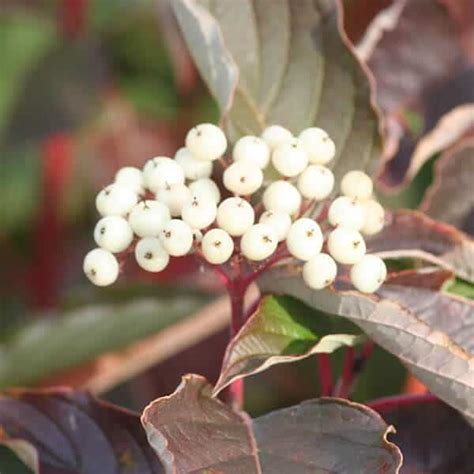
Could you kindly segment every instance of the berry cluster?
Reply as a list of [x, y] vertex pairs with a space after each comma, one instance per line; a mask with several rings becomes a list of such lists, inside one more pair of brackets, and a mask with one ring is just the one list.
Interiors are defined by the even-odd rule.
[[[221, 129], [211, 124], [200, 124], [187, 133], [185, 146], [172, 158], [161, 156], [150, 159], [141, 170], [130, 166], [118, 170], [114, 183], [101, 190], [96, 199], [96, 207], [102, 217], [96, 225], [93, 238], [99, 247], [86, 254], [83, 270], [92, 282], [101, 286], [110, 285], [117, 279], [120, 269], [119, 261], [115, 255], [132, 250], [139, 266], [150, 272], [161, 272], [168, 265], [170, 258], [194, 253], [196, 257], [213, 266], [249, 266], [254, 272], [256, 264], [267, 267], [285, 258], [293, 257], [303, 263], [302, 276], [308, 286], [317, 290], [329, 285], [336, 279], [338, 264], [351, 265], [350, 278], [354, 286], [362, 292], [371, 293], [377, 290], [386, 277], [386, 266], [380, 258], [366, 254], [366, 246], [362, 234], [371, 235], [380, 231], [384, 223], [384, 209], [372, 196], [373, 184], [369, 176], [360, 171], [349, 171], [340, 182], [340, 196], [330, 202], [335, 183], [334, 175], [327, 165], [336, 154], [335, 144], [324, 130], [314, 127], [303, 130], [297, 138], [285, 128], [275, 125], [266, 128], [261, 136], [245, 136], [237, 141], [232, 151], [232, 159], [224, 157], [228, 142]], [[222, 167], [221, 189], [212, 178], [216, 162]], [[276, 179], [267, 179], [278, 174]]]

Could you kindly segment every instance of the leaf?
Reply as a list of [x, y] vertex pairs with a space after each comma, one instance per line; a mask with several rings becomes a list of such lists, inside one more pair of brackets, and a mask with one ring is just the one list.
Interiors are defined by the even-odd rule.
[[196, 296], [183, 296], [179, 298], [143, 299], [127, 303], [91, 306], [71, 311], [63, 315], [39, 320], [26, 327], [13, 337], [0, 345], [0, 386], [5, 387], [29, 384], [46, 376], [90, 360], [102, 353], [122, 348], [146, 336], [159, 331], [180, 319], [192, 313], [205, 302], [204, 298]]
[[[420, 206], [421, 210], [431, 217], [446, 222], [474, 234], [474, 227], [472, 220], [474, 209], [474, 194], [471, 187], [474, 180], [474, 140], [466, 139], [453, 149], [443, 154], [437, 161], [435, 166], [433, 183], [428, 189]], [[474, 125], [474, 106], [473, 108], [473, 127]]]
[[359, 50], [375, 77], [377, 88], [377, 101], [385, 111], [395, 111], [401, 106], [417, 100], [423, 92], [437, 81], [452, 73], [459, 68], [463, 54], [459, 41], [460, 34], [459, 26], [443, 3], [430, 0], [409, 1], [405, 0], [395, 0], [391, 7], [378, 15], [370, 26]]
[[37, 473], [46, 474], [101, 473], [105, 474], [123, 472], [134, 474], [157, 474], [165, 472], [147, 442], [145, 434], [141, 428], [138, 416], [133, 413], [94, 398], [83, 392], [74, 392], [68, 389], [56, 389], [55, 390], [13, 391], [0, 397], [0, 426], [2, 430], [0, 442], [10, 447]]
[[308, 401], [296, 406], [277, 411], [251, 421], [245, 414], [236, 412], [215, 398], [211, 398], [212, 387], [201, 376], [187, 375], [172, 395], [155, 400], [143, 412], [142, 421], [151, 444], [164, 463], [168, 472], [216, 472], [253, 474], [262, 472], [266, 474], [321, 472], [351, 473], [356, 472], [377, 472], [396, 473], [401, 463], [401, 455], [397, 447], [385, 439], [391, 430], [375, 412], [361, 405], [344, 400], [327, 398]]
[[[229, 344], [226, 350], [219, 379], [216, 384], [214, 394], [219, 392], [234, 380], [263, 371], [275, 364], [295, 362], [316, 353], [330, 353], [342, 347], [352, 346], [362, 342], [364, 338], [359, 335], [351, 326], [342, 327], [335, 324], [338, 323], [323, 313], [312, 311], [297, 302], [285, 297], [265, 297], [256, 311]], [[342, 329], [349, 333], [333, 333]]]
[[[293, 296], [318, 310], [347, 318], [356, 324], [376, 343], [399, 358], [433, 393], [474, 421], [474, 356], [461, 348], [445, 333], [423, 321], [423, 314], [415, 313], [396, 301], [362, 294], [354, 291], [344, 291], [328, 290], [314, 291], [307, 287], [300, 276], [296, 276], [288, 269], [276, 269], [265, 274], [260, 281], [262, 291]], [[426, 311], [426, 308], [418, 308], [418, 311]]]
[[474, 241], [454, 227], [432, 219], [418, 211], [401, 210], [389, 213], [384, 229], [367, 242], [368, 252], [376, 253], [385, 258], [416, 258], [427, 261], [453, 272], [460, 277], [474, 283]]
[[467, 352], [474, 355], [474, 302], [464, 298], [439, 291], [435, 291], [425, 288], [404, 286], [393, 284], [387, 284], [382, 286], [378, 293], [383, 297], [393, 301], [397, 301], [410, 310], [421, 320], [428, 324], [430, 327], [443, 332], [453, 341]]
[[3, 132], [21, 89], [25, 78], [34, 66], [47, 52], [53, 44], [55, 31], [53, 22], [37, 15], [21, 13], [17, 10], [14, 14], [3, 14], [0, 18], [0, 41], [2, 45], [2, 73], [0, 77], [0, 138], [2, 138]]
[[403, 466], [400, 473], [444, 473], [471, 474], [474, 470], [474, 459], [472, 455], [474, 448], [474, 430], [462, 417], [457, 411], [432, 396], [396, 396], [371, 402], [369, 406], [381, 414], [386, 422], [394, 425], [396, 432], [392, 437], [393, 441], [400, 447], [403, 454]]
[[371, 92], [366, 72], [353, 55], [352, 49], [341, 27], [341, 14], [335, 2], [302, 0], [296, 3], [289, 0], [258, 0], [209, 2], [205, 0], [178, 0], [173, 2], [175, 12], [191, 53], [203, 78], [219, 105], [231, 137], [235, 139], [244, 134], [259, 134], [265, 126], [274, 123], [284, 125], [295, 133], [304, 128], [315, 124], [327, 130], [336, 143], [338, 154], [334, 162], [336, 175], [340, 175], [349, 169], [372, 167], [379, 152], [378, 118], [371, 105]]

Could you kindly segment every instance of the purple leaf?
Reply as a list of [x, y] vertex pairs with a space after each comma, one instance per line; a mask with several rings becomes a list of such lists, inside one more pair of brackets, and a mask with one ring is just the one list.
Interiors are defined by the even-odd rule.
[[471, 282], [474, 282], [474, 241], [454, 227], [432, 219], [418, 211], [403, 210], [390, 213], [387, 217], [387, 222], [383, 230], [367, 242], [369, 252], [376, 253], [385, 258], [418, 258], [440, 266]]
[[12, 391], [0, 396], [0, 425], [2, 432], [2, 443], [14, 450], [36, 473], [47, 474], [116, 474], [120, 473], [135, 474], [157, 474], [165, 472], [158, 459], [149, 445], [136, 414], [96, 399], [84, 392], [76, 392], [66, 389], [47, 389], [49, 390]]
[[474, 470], [474, 429], [463, 418], [458, 412], [431, 395], [424, 396], [396, 396], [371, 402], [369, 406], [381, 414], [385, 421], [395, 426], [396, 432], [392, 437], [403, 452], [403, 466], [400, 474], [441, 473], [472, 474]]
[[397, 447], [386, 439], [391, 430], [377, 414], [365, 406], [340, 399], [327, 398], [308, 401], [296, 406], [277, 411], [251, 421], [245, 414], [235, 412], [227, 405], [211, 397], [212, 388], [201, 376], [187, 375], [174, 394], [154, 401], [145, 409], [142, 419], [150, 442], [165, 464], [169, 473], [204, 472], [234, 474], [246, 474], [263, 473], [268, 474], [324, 472], [397, 473], [401, 463], [401, 454]]

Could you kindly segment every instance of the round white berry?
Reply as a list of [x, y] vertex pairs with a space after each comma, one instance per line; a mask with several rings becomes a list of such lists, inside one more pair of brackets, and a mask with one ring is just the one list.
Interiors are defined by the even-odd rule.
[[303, 271], [302, 273], [303, 279], [308, 286], [313, 289], [318, 290], [328, 286], [334, 281], [337, 275], [337, 264], [331, 256], [325, 253], [320, 253], [306, 262], [303, 267]]
[[261, 169], [254, 164], [244, 161], [240, 161], [231, 164], [223, 173], [223, 183], [226, 188], [233, 193], [239, 195], [249, 195], [254, 193], [262, 186], [263, 180], [263, 174]]
[[197, 229], [192, 229], [193, 234], [193, 238], [194, 242], [200, 243], [201, 242], [203, 238], [203, 234], [201, 230]]
[[164, 226], [171, 218], [169, 208], [164, 204], [154, 200], [147, 200], [139, 203], [131, 210], [129, 217], [129, 223], [134, 233], [140, 237], [157, 237], [161, 232]]
[[133, 238], [133, 231], [126, 219], [119, 216], [108, 216], [99, 220], [94, 230], [94, 240], [98, 246], [113, 253], [118, 253], [122, 252], [128, 248], [132, 242]]
[[308, 164], [308, 156], [300, 141], [297, 139], [292, 139], [281, 144], [276, 147], [272, 154], [272, 162], [276, 170], [282, 175], [288, 177], [293, 177], [298, 175], [305, 169]]
[[255, 136], [244, 136], [237, 141], [233, 150], [233, 158], [235, 162], [246, 161], [251, 163], [263, 169], [268, 165], [270, 158], [270, 149], [265, 140]]
[[180, 217], [183, 207], [186, 202], [190, 201], [192, 194], [190, 190], [186, 185], [182, 184], [176, 184], [165, 188], [158, 190], [156, 194], [156, 199], [162, 203], [167, 206], [170, 212], [171, 216], [176, 217]]
[[278, 241], [276, 234], [271, 227], [265, 224], [255, 224], [248, 229], [243, 235], [241, 239], [240, 246], [242, 254], [249, 260], [258, 261], [266, 259], [274, 253], [277, 247]]
[[132, 208], [134, 207], [138, 200], [137, 193], [128, 187], [118, 184], [111, 184], [99, 192], [95, 201], [98, 212], [103, 216], [108, 216], [113, 215], [124, 216], [129, 213]]
[[295, 258], [306, 261], [320, 253], [323, 243], [323, 236], [320, 228], [317, 222], [309, 218], [300, 218], [294, 222], [291, 226], [286, 239], [286, 242], [288, 250]]
[[373, 190], [373, 183], [371, 178], [365, 173], [361, 171], [356, 170], [347, 172], [341, 180], [340, 188], [342, 193], [350, 198], [365, 200], [370, 198], [372, 194]]
[[273, 229], [279, 242], [285, 239], [291, 226], [292, 222], [291, 218], [289, 214], [283, 212], [270, 210], [270, 211], [264, 211], [260, 217], [259, 222], [267, 225]]
[[227, 232], [232, 236], [241, 236], [253, 225], [255, 218], [254, 208], [244, 199], [237, 197], [232, 197], [224, 200], [219, 206], [217, 212], [217, 223], [219, 227]]
[[300, 133], [299, 137], [308, 155], [310, 162], [314, 164], [326, 164], [334, 158], [336, 150], [335, 144], [324, 130], [316, 127], [311, 127], [304, 130]]
[[334, 176], [331, 170], [321, 165], [310, 165], [302, 172], [298, 179], [297, 186], [301, 194], [307, 199], [320, 201], [328, 197], [332, 192], [334, 185]]
[[233, 240], [228, 233], [221, 229], [212, 229], [204, 235], [201, 245], [202, 252], [207, 261], [213, 264], [221, 264], [230, 259], [234, 249], [234, 244]]
[[377, 201], [373, 200], [362, 201], [361, 205], [363, 206], [365, 214], [365, 221], [363, 226], [361, 230], [362, 233], [368, 235], [372, 235], [376, 234], [382, 230], [384, 225], [385, 215], [384, 209]]
[[283, 212], [292, 215], [300, 209], [302, 199], [301, 195], [294, 185], [284, 180], [277, 180], [270, 184], [265, 191], [263, 195], [263, 203], [266, 210], [271, 210]]
[[165, 250], [167, 251], [169, 255], [177, 257], [187, 255], [191, 249], [193, 242], [193, 229], [186, 223], [179, 219], [173, 219], [165, 224], [161, 234], [161, 241]]
[[365, 242], [361, 234], [356, 230], [340, 226], [330, 232], [327, 243], [329, 252], [336, 261], [343, 264], [354, 264], [361, 260], [366, 251], [366, 247]]
[[198, 229], [203, 229], [209, 226], [215, 221], [217, 214], [217, 206], [212, 200], [203, 199], [199, 196], [193, 195], [190, 200], [189, 200], [183, 205], [181, 214], [183, 221], [187, 223], [191, 228]]
[[274, 149], [281, 144], [292, 139], [293, 137], [292, 133], [284, 127], [277, 125], [271, 125], [262, 132], [261, 137], [267, 144], [271, 148], [269, 149]]
[[146, 187], [151, 191], [156, 193], [160, 189], [176, 184], [184, 184], [185, 180], [185, 177], [183, 169], [175, 160], [167, 157], [159, 156], [147, 161], [143, 169], [143, 176]]
[[196, 180], [202, 178], [207, 178], [211, 176], [213, 167], [212, 162], [204, 161], [194, 157], [191, 153], [186, 147], [182, 147], [176, 152], [175, 157], [176, 162], [182, 167], [186, 178], [192, 180]]
[[209, 123], [205, 123], [193, 127], [188, 133], [185, 140], [186, 146], [192, 154], [192, 155], [201, 160], [206, 161], [212, 161], [218, 159], [225, 153], [227, 146], [227, 140], [222, 130], [215, 125]]
[[170, 258], [159, 238], [153, 237], [147, 237], [139, 240], [135, 248], [135, 257], [139, 266], [145, 270], [151, 272], [159, 272], [165, 269], [169, 262]]
[[387, 275], [387, 269], [383, 260], [375, 255], [365, 255], [361, 260], [354, 265], [351, 269], [350, 275], [352, 284], [356, 287], [356, 289], [364, 293], [373, 293], [378, 290], [385, 280]]
[[365, 222], [365, 212], [363, 207], [357, 200], [343, 196], [342, 196], [335, 199], [331, 204], [329, 208], [328, 215], [329, 222], [334, 226], [340, 225], [357, 230], [360, 230], [363, 226]]
[[119, 273], [119, 264], [115, 256], [110, 252], [101, 248], [97, 248], [87, 253], [83, 262], [83, 271], [92, 283], [98, 286], [109, 286], [117, 280]]
[[221, 198], [219, 189], [215, 182], [211, 179], [207, 178], [203, 178], [190, 183], [188, 186], [192, 194], [198, 196], [202, 199], [211, 200], [216, 204], [220, 203], [220, 198]]
[[119, 169], [115, 176], [115, 183], [128, 187], [138, 194], [144, 194], [144, 180], [142, 172], [139, 168], [128, 166]]

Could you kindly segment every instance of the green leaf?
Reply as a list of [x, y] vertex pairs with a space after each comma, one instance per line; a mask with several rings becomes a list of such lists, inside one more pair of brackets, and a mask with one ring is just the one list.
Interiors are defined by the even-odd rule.
[[43, 57], [53, 44], [55, 37], [55, 23], [37, 15], [17, 12], [13, 14], [1, 14], [0, 19], [0, 35], [2, 70], [0, 77], [0, 138], [22, 86], [25, 78], [35, 64]]
[[[228, 345], [224, 358], [220, 376], [215, 388], [215, 394], [220, 391], [234, 380], [263, 371], [275, 364], [295, 362], [316, 353], [330, 353], [341, 347], [352, 346], [362, 342], [364, 338], [352, 324], [342, 324], [340, 319], [311, 309], [290, 298], [280, 297], [265, 297], [257, 310]], [[340, 334], [336, 331], [346, 331]]]
[[229, 134], [234, 140], [244, 134], [258, 134], [269, 124], [280, 124], [297, 133], [306, 127], [314, 125], [324, 128], [335, 141], [338, 152], [333, 164], [337, 177], [350, 169], [371, 167], [379, 153], [378, 119], [371, 105], [371, 90], [365, 72], [354, 56], [350, 44], [339, 27], [341, 12], [336, 9], [336, 2], [303, 0], [296, 2], [288, 0], [256, 0], [211, 2], [207, 0], [175, 0], [173, 6], [179, 23], [192, 55], [206, 83], [218, 103]]
[[323, 472], [354, 473], [376, 472], [397, 473], [401, 463], [401, 453], [395, 445], [387, 441], [387, 436], [392, 430], [375, 412], [364, 406], [344, 400], [329, 398], [310, 400], [298, 405], [270, 413], [251, 421], [245, 413], [233, 411], [231, 407], [211, 397], [212, 388], [201, 376], [187, 375], [173, 394], [156, 400], [146, 407], [142, 416], [142, 421], [150, 443], [169, 472], [220, 472], [228, 474], [267, 474]]
[[103, 353], [120, 349], [144, 337], [152, 334], [193, 313], [206, 302], [206, 298], [199, 296], [182, 296], [178, 298], [143, 299], [117, 304], [106, 304], [81, 308], [61, 315], [52, 315], [48, 318], [39, 320], [26, 327], [0, 346], [0, 387], [6, 387], [30, 384], [44, 377], [88, 361]]
[[[436, 314], [438, 307], [431, 305], [424, 294], [410, 300], [406, 297], [400, 301], [349, 291], [324, 290], [314, 291], [306, 286], [299, 275], [295, 275], [288, 269], [276, 269], [265, 274], [260, 281], [262, 291], [291, 295], [300, 299], [318, 310], [342, 316], [357, 324], [372, 340], [396, 356], [435, 394], [469, 418], [474, 421], [474, 354], [466, 347], [458, 345], [472, 339], [462, 332], [462, 321], [469, 317], [474, 318], [472, 305], [459, 304], [459, 299], [454, 305], [445, 300], [439, 308], [440, 315]], [[410, 309], [409, 304], [415, 305]]]

